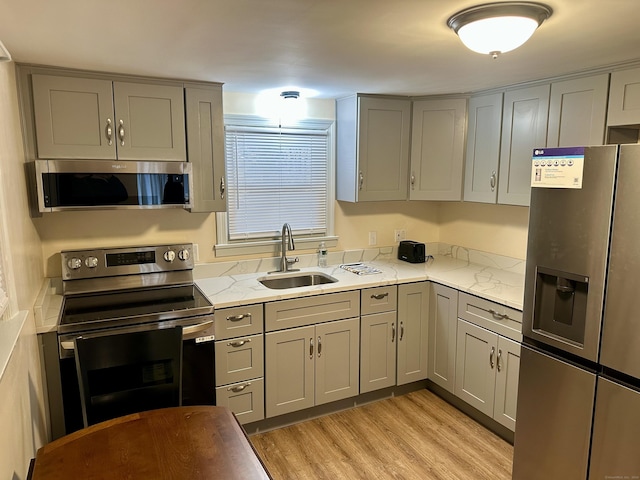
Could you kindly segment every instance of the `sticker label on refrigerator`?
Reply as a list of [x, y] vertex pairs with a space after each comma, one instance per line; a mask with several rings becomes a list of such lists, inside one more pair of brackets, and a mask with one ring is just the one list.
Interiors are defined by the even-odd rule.
[[584, 147], [563, 147], [559, 148], [553, 148], [535, 149], [533, 153], [531, 176], [531, 187], [581, 189], [582, 187], [584, 160]]

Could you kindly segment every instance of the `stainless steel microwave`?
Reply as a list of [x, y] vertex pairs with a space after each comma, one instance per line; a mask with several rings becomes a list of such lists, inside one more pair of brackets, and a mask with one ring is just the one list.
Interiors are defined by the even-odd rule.
[[185, 162], [159, 161], [63, 160], [35, 160], [34, 165], [38, 208], [39, 212], [49, 212], [69, 210], [120, 209], [191, 208], [192, 176], [192, 165]]

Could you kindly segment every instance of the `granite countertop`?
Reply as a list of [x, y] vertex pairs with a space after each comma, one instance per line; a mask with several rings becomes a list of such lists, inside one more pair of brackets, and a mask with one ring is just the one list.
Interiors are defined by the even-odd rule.
[[[217, 308], [221, 308], [365, 288], [430, 280], [522, 311], [524, 284], [524, 261], [477, 252], [459, 247], [448, 246], [437, 251], [427, 263], [413, 264], [396, 260], [394, 251], [385, 252], [352, 254], [334, 252], [329, 254], [330, 267], [314, 267], [315, 256], [310, 255], [300, 261], [300, 272], [321, 272], [332, 276], [338, 280], [334, 283], [280, 290], [270, 289], [258, 282], [259, 278], [266, 276], [272, 265], [259, 261], [255, 264], [239, 262], [197, 265], [194, 274], [196, 284]], [[37, 333], [51, 332], [56, 330], [62, 304], [62, 283], [60, 278], [46, 278], [34, 307]], [[358, 275], [340, 268], [340, 264], [360, 262], [378, 269], [381, 273], [366, 275]]]

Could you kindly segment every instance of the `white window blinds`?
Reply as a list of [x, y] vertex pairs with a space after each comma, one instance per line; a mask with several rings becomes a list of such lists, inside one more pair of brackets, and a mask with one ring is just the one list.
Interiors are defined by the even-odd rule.
[[282, 225], [288, 222], [296, 235], [310, 235], [325, 234], [327, 230], [328, 152], [328, 134], [326, 130], [313, 130], [228, 126], [225, 131], [226, 141], [226, 167], [228, 186], [228, 218], [229, 240], [268, 238], [279, 236]]

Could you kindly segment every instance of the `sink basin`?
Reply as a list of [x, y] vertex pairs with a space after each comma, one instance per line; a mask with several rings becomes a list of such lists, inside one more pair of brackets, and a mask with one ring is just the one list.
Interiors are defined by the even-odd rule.
[[294, 272], [292, 273], [287, 273], [267, 276], [258, 279], [259, 282], [265, 286], [272, 289], [286, 289], [307, 286], [311, 286], [337, 282], [338, 280], [335, 278], [326, 274], [318, 272]]

